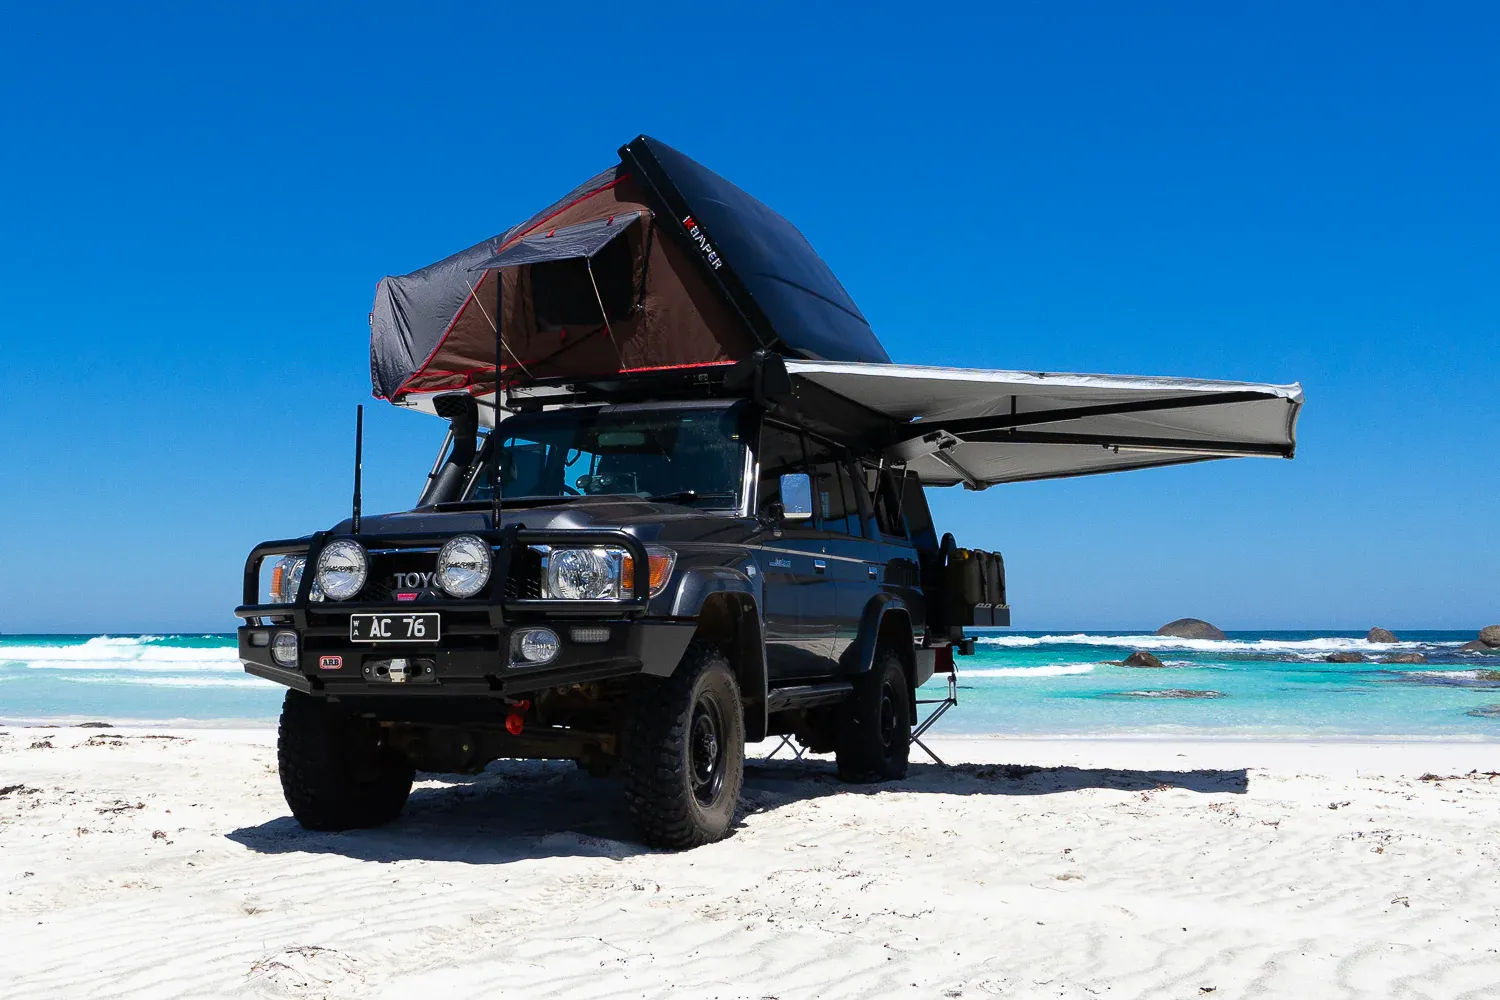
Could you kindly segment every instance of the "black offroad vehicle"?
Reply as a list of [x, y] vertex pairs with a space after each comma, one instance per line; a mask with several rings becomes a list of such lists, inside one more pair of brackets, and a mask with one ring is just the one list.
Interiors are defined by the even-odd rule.
[[[258, 545], [247, 564], [246, 587], [259, 591], [267, 562], [269, 602], [241, 608], [240, 653], [248, 672], [290, 686], [281, 723], [280, 764], [286, 798], [299, 822], [316, 829], [337, 829], [385, 822], [401, 811], [416, 771], [472, 772], [501, 757], [572, 759], [599, 775], [620, 775], [641, 838], [656, 846], [687, 847], [722, 837], [728, 831], [741, 787], [745, 744], [788, 733], [814, 751], [836, 753], [839, 776], [854, 782], [904, 777], [917, 690], [951, 655], [963, 632], [948, 622], [1008, 624], [999, 559], [940, 546], [918, 478], [749, 399], [718, 395], [666, 401], [573, 402], [514, 414], [476, 449], [476, 407], [466, 394], [437, 401], [455, 410], [453, 445], [414, 511], [349, 520], [307, 539]], [[942, 581], [972, 563], [977, 588], [994, 591], [994, 601], [952, 601]], [[504, 503], [498, 524], [491, 519], [496, 464]]]
[[713, 841], [729, 831], [742, 782], [745, 744], [788, 733], [811, 750], [834, 753], [843, 779], [871, 782], [905, 775], [919, 686], [973, 647], [964, 627], [1010, 625], [1000, 556], [961, 548], [933, 526], [923, 487], [990, 485], [1249, 455], [1292, 456], [1301, 387], [1196, 380], [895, 366], [848, 294], [794, 226], [743, 191], [670, 147], [642, 135], [619, 150], [619, 162], [520, 225], [423, 269], [380, 281], [371, 320], [371, 375], [376, 397], [449, 420], [450, 432], [414, 509], [362, 517], [357, 457], [353, 516], [325, 532], [256, 546], [246, 563], [238, 651], [247, 672], [288, 686], [278, 743], [281, 779], [291, 811], [305, 827], [339, 829], [384, 823], [402, 811], [416, 771], [473, 772], [500, 757], [567, 759], [623, 781], [630, 811], [645, 842], [677, 849]]

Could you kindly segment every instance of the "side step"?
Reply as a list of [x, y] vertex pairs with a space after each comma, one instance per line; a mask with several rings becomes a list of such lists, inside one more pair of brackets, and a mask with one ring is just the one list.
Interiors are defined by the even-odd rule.
[[845, 681], [775, 688], [768, 693], [767, 706], [768, 713], [839, 703], [847, 699], [853, 693], [853, 683]]

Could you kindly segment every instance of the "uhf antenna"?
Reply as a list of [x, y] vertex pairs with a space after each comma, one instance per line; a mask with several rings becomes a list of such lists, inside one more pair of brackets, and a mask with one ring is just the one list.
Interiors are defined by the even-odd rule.
[[352, 532], [357, 535], [360, 531], [361, 526], [362, 488], [362, 441], [363, 407], [361, 403], [357, 408], [353, 497], [352, 502]]
[[495, 392], [492, 413], [492, 426], [489, 437], [490, 454], [489, 459], [490, 466], [492, 531], [500, 532], [502, 517], [502, 494], [499, 428], [503, 395], [502, 354], [503, 344], [499, 320], [499, 304], [501, 292], [497, 274], [497, 315], [494, 323], [495, 333]]

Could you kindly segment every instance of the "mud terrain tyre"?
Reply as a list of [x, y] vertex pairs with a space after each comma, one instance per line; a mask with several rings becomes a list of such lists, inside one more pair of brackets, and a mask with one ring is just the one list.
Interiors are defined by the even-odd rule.
[[385, 745], [379, 727], [354, 717], [323, 700], [295, 691], [287, 691], [280, 720], [278, 743], [278, 765], [285, 799], [297, 821], [308, 830], [335, 831], [380, 825], [398, 817], [409, 795], [415, 773], [407, 758]]
[[630, 815], [643, 841], [651, 847], [684, 850], [722, 839], [731, 828], [744, 777], [744, 712], [737, 682], [726, 658], [714, 645], [695, 639], [670, 677], [637, 677], [626, 744], [624, 748], [624, 788]]
[[872, 670], [855, 681], [855, 689], [839, 732], [836, 757], [839, 779], [848, 782], [861, 783], [903, 779], [907, 775], [911, 736], [911, 724], [908, 682], [899, 657], [891, 652], [878, 653]]

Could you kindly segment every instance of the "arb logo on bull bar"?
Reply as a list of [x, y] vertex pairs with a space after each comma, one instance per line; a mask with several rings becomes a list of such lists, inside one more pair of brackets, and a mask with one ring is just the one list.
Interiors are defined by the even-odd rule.
[[319, 667], [323, 670], [337, 670], [342, 668], [342, 655], [322, 655], [319, 660]]
[[699, 225], [691, 215], [686, 215], [682, 221], [690, 237], [713, 269], [718, 270], [722, 265], [722, 260]]

